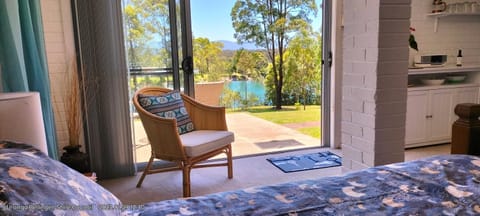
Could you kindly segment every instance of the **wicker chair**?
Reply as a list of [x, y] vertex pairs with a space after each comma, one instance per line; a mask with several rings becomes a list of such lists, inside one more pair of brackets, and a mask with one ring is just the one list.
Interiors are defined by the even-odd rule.
[[[228, 179], [233, 178], [232, 157], [231, 143], [234, 141], [234, 134], [228, 131], [226, 121], [224, 108], [208, 106], [195, 101], [194, 99], [186, 95], [181, 94], [186, 109], [194, 125], [195, 130], [185, 134], [179, 135], [177, 131], [177, 124], [175, 119], [162, 118], [145, 110], [138, 102], [138, 98], [139, 94], [146, 95], [161, 95], [171, 91], [170, 89], [155, 87], [148, 87], [140, 89], [136, 92], [133, 98], [133, 103], [137, 110], [142, 122], [151, 146], [152, 154], [148, 163], [136, 187], [140, 187], [146, 175], [162, 172], [177, 170], [182, 170], [183, 174], [183, 196], [187, 197], [191, 196], [190, 183], [190, 172], [192, 168], [210, 167], [217, 166], [228, 166]], [[155, 158], [163, 160], [175, 162], [177, 166], [168, 168], [152, 169], [152, 163]], [[225, 153], [227, 156], [227, 163], [219, 163], [197, 164], [221, 153]]]

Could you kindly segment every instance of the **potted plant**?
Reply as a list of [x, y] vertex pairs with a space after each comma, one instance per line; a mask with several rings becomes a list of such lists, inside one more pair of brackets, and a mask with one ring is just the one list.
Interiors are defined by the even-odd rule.
[[418, 45], [415, 39], [415, 35], [414, 37], [413, 33], [415, 30], [415, 28], [411, 27], [410, 28], [409, 44], [410, 48], [411, 48], [417, 51], [418, 51]]
[[76, 64], [71, 64], [71, 70], [67, 70], [66, 78], [64, 83], [65, 85], [63, 99], [63, 105], [68, 137], [68, 145], [63, 148], [65, 151], [61, 157], [61, 162], [82, 173], [90, 172], [90, 168], [89, 164], [88, 155], [80, 151], [81, 146], [80, 143], [82, 131], [81, 96], [81, 91], [83, 86], [80, 82], [76, 68]]
[[[410, 26], [409, 45], [410, 49], [411, 47], [409, 54], [409, 66], [416, 67], [416, 63], [420, 63], [420, 60], [418, 55], [418, 51], [419, 51], [417, 42], [413, 33], [414, 31], [415, 33], [415, 28], [411, 27]], [[413, 51], [414, 50], [416, 51]]]

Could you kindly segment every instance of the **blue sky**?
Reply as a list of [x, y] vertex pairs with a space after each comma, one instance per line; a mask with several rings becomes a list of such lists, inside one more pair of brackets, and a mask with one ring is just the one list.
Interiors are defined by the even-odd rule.
[[[222, 40], [236, 41], [233, 36], [234, 31], [231, 22], [230, 12], [234, 4], [235, 0], [191, 0], [191, 9], [192, 29], [194, 37], [206, 37], [213, 41]], [[323, 0], [316, 0], [318, 9], [317, 18], [313, 19], [313, 24], [314, 30], [319, 31], [321, 24], [321, 18], [322, 14], [320, 8], [320, 4]]]

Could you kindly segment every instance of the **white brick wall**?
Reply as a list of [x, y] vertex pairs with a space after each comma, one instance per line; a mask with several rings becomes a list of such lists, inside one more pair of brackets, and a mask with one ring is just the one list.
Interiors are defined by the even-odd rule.
[[438, 31], [434, 33], [434, 23], [435, 19], [425, 15], [431, 12], [432, 8], [431, 1], [417, 0], [412, 0], [411, 24], [416, 30], [414, 33], [419, 49], [418, 53], [412, 50], [410, 56], [417, 55], [446, 54], [448, 58], [447, 64], [455, 64], [456, 57], [458, 49], [462, 49], [463, 59], [463, 64], [480, 64], [480, 16], [452, 16], [440, 18], [438, 24]]
[[354, 1], [344, 0], [344, 41], [342, 111], [342, 148], [344, 161], [343, 170], [348, 171], [394, 162], [404, 161], [404, 142], [406, 99], [408, 71], [407, 73], [409, 47], [407, 42], [409, 33], [410, 0], [361, 0]]
[[62, 154], [62, 148], [68, 144], [68, 135], [66, 127], [65, 114], [63, 99], [65, 86], [64, 85], [67, 71], [71, 70], [75, 55], [73, 39], [73, 31], [70, 7], [70, 1], [62, 0], [42, 0], [41, 3], [42, 17], [44, 32], [47, 60], [51, 89], [57, 134], [57, 142], [59, 149], [59, 154]]

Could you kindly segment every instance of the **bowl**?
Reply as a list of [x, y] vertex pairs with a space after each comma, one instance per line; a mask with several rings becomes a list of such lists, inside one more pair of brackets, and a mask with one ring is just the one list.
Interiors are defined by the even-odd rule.
[[448, 75], [450, 76], [446, 76], [446, 80], [450, 83], [460, 83], [464, 81], [465, 81], [466, 77], [466, 75]]
[[423, 84], [428, 86], [441, 85], [445, 82], [445, 79], [423, 79], [421, 80]]

